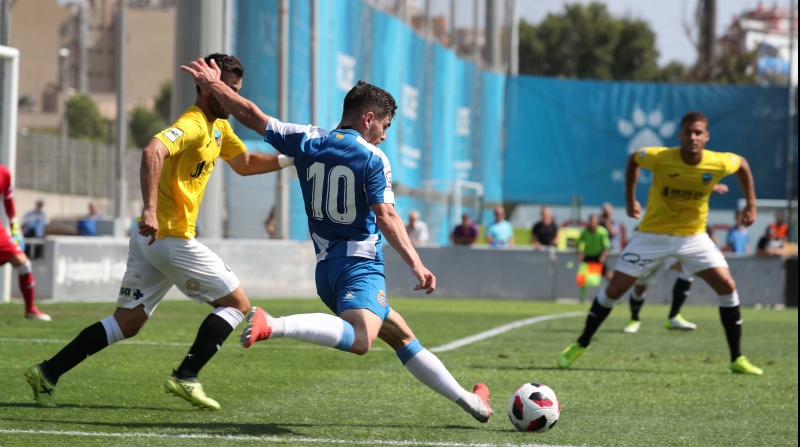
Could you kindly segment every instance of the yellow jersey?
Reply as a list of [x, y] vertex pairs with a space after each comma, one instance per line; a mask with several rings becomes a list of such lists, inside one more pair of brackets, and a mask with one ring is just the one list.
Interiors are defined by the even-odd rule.
[[170, 156], [165, 159], [158, 187], [157, 217], [159, 228], [159, 239], [167, 236], [188, 239], [195, 237], [197, 216], [207, 183], [219, 156], [228, 161], [246, 151], [244, 144], [233, 131], [228, 121], [220, 118], [210, 123], [200, 108], [194, 105], [184, 112], [171, 127], [155, 135], [167, 148]]
[[716, 152], [704, 149], [702, 155], [702, 161], [697, 165], [688, 165], [681, 159], [680, 148], [651, 147], [640, 149], [634, 157], [638, 165], [653, 172], [653, 182], [650, 188], [644, 217], [638, 231], [679, 236], [687, 236], [705, 232], [709, 207], [708, 202], [714, 185], [724, 177], [738, 171], [742, 162], [738, 155], [731, 153]]

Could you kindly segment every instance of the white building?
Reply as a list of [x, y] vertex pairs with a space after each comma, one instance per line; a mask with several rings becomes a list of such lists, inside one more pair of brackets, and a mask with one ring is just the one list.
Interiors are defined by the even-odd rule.
[[[797, 86], [797, 64], [798, 58], [797, 35], [797, 6], [794, 11], [794, 25], [790, 26], [792, 11], [788, 8], [779, 6], [776, 2], [770, 9], [766, 7], [761, 2], [756, 9], [744, 12], [739, 17], [734, 17], [724, 36], [720, 40], [723, 52], [741, 53], [754, 51], [758, 51], [757, 71], [759, 82], [785, 84], [786, 76], [791, 76], [793, 86]], [[790, 58], [790, 43], [789, 34], [793, 31], [793, 57]]]

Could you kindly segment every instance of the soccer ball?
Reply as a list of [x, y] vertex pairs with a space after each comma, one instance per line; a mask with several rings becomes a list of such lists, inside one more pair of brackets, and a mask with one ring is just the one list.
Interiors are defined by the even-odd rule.
[[560, 404], [557, 397], [551, 388], [545, 385], [537, 383], [526, 383], [519, 387], [511, 396], [508, 403], [508, 415], [511, 422], [518, 431], [525, 432], [545, 432], [553, 428], [560, 416]]

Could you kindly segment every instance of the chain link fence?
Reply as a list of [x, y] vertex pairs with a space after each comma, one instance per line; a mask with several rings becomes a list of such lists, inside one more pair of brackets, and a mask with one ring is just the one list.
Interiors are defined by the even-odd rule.
[[[57, 135], [44, 132], [27, 131], [18, 135], [16, 169], [15, 179], [17, 188], [60, 194], [106, 197], [113, 202], [116, 185], [115, 166], [117, 156], [116, 149], [113, 145], [82, 140], [70, 139], [62, 139]], [[128, 181], [128, 202], [140, 202], [139, 173], [141, 150], [129, 149], [126, 155], [125, 167]]]

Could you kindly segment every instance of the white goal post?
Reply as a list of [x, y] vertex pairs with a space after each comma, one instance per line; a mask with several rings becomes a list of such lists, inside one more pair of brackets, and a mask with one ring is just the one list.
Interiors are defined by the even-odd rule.
[[[2, 120], [0, 120], [0, 163], [6, 166], [12, 173], [12, 183], [15, 178], [16, 153], [18, 86], [19, 78], [19, 49], [0, 45], [0, 62], [3, 68], [2, 97], [2, 103], [0, 107], [2, 111]], [[7, 263], [0, 272], [0, 302], [10, 302], [10, 288], [11, 268]]]

